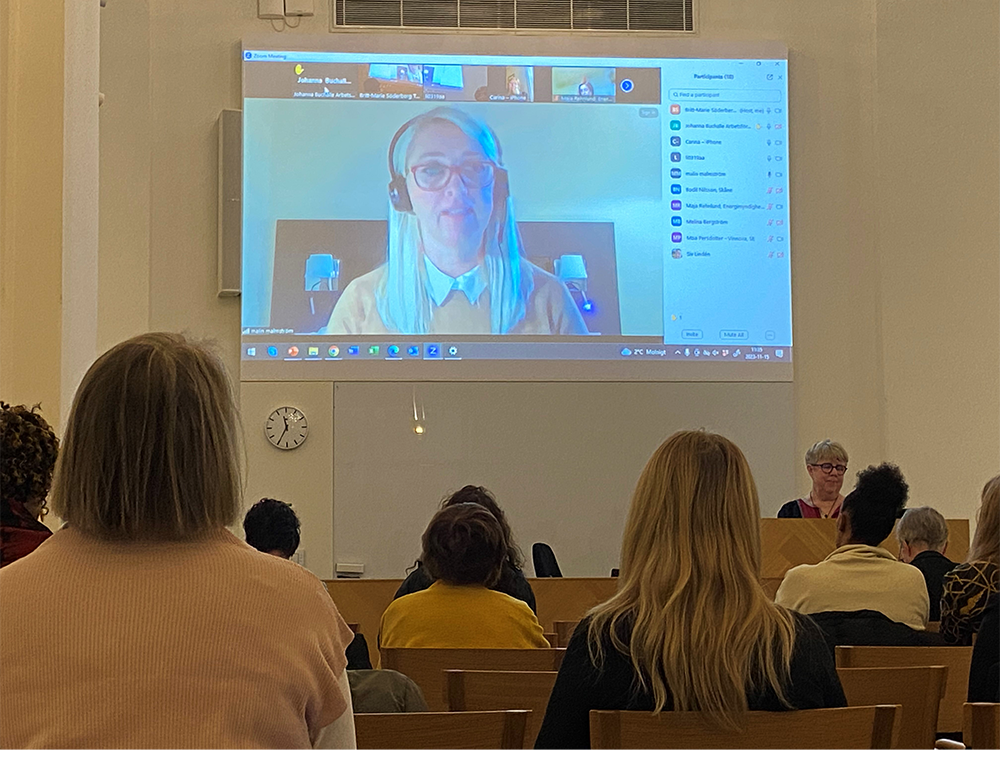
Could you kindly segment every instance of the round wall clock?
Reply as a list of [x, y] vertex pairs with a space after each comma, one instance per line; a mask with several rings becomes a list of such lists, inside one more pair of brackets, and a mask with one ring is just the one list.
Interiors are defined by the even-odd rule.
[[308, 436], [308, 427], [306, 417], [302, 411], [294, 407], [286, 406], [275, 409], [269, 415], [265, 423], [265, 434], [270, 443], [277, 448], [283, 450], [295, 449], [302, 445]]

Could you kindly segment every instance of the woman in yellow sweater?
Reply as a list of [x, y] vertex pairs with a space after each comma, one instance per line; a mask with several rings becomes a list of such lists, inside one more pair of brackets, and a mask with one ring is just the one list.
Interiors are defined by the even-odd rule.
[[443, 509], [435, 515], [422, 537], [422, 564], [435, 582], [427, 589], [395, 599], [383, 614], [380, 631], [380, 647], [471, 648], [544, 648], [549, 646], [535, 615], [524, 602], [490, 588], [498, 581], [507, 552], [507, 544], [500, 524], [486, 508], [473, 504], [460, 504]]

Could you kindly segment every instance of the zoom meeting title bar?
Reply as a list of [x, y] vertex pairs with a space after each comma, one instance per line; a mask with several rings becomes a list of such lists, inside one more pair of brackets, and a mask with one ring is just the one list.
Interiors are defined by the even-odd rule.
[[248, 51], [243, 56], [255, 65], [245, 68], [244, 95], [248, 98], [291, 99], [411, 100], [446, 102], [515, 102], [631, 104], [660, 104], [660, 70], [656, 68], [620, 68], [616, 67], [430, 64], [381, 62], [361, 63], [342, 63], [299, 61], [292, 59], [274, 60], [275, 53]]

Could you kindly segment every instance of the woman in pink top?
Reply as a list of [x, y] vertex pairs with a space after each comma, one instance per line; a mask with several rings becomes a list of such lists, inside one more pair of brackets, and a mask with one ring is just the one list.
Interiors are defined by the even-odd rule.
[[836, 519], [839, 515], [844, 498], [840, 494], [847, 468], [848, 456], [844, 447], [837, 442], [828, 439], [815, 443], [807, 452], [805, 458], [807, 471], [812, 481], [812, 489], [807, 497], [794, 500], [784, 504], [777, 514], [777, 518], [829, 518]]
[[0, 572], [0, 748], [170, 749], [355, 747], [353, 721], [344, 650], [352, 635], [320, 581], [298, 565], [254, 550], [227, 530], [241, 510], [239, 425], [232, 390], [220, 360], [208, 350], [174, 334], [146, 334], [117, 345], [98, 359], [86, 374], [75, 396], [56, 470], [51, 499], [54, 512], [68, 523], [30, 554]]

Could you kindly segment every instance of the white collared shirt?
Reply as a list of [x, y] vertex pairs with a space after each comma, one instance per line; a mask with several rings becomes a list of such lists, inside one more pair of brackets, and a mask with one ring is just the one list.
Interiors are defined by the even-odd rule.
[[486, 288], [487, 284], [482, 273], [482, 266], [478, 265], [469, 271], [457, 277], [452, 277], [441, 271], [433, 263], [425, 254], [424, 260], [427, 273], [428, 288], [430, 296], [437, 307], [441, 307], [451, 291], [456, 290], [463, 292], [471, 304], [475, 305]]

